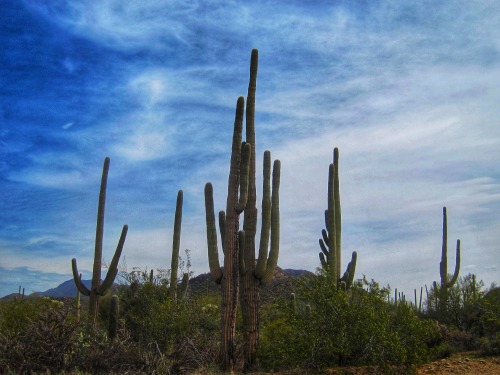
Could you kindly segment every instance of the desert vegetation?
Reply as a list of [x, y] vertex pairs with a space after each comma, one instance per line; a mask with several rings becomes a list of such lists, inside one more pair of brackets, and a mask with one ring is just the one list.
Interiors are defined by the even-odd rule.
[[280, 223], [279, 200], [281, 163], [276, 159], [271, 169], [271, 153], [264, 151], [260, 241], [256, 256], [257, 210], [256, 184], [255, 99], [259, 52], [253, 50], [251, 58], [248, 96], [237, 100], [230, 160], [226, 208], [218, 214], [223, 262], [220, 266], [212, 184], [205, 185], [207, 253], [212, 282], [207, 284], [206, 279], [190, 278], [189, 252], [180, 257], [183, 192], [179, 191], [177, 197], [170, 269], [120, 269], [119, 262], [128, 228], [125, 224], [105, 279], [101, 281], [103, 228], [109, 158], [105, 158], [99, 198], [92, 282], [90, 287], [85, 286], [78, 271], [76, 259], [72, 260], [74, 281], [78, 291], [74, 298], [53, 299], [45, 297], [23, 298], [20, 291], [18, 298], [0, 303], [0, 373], [128, 373], [163, 374], [246, 372], [314, 373], [341, 366], [373, 365], [383, 372], [413, 373], [417, 366], [432, 359], [446, 357], [456, 351], [478, 351], [485, 355], [500, 355], [500, 290], [494, 286], [486, 288], [476, 275], [470, 274], [460, 277], [460, 240], [457, 241], [456, 264], [453, 275], [448, 275], [447, 212], [443, 207], [443, 239], [439, 283], [435, 282], [411, 302], [403, 295], [363, 275], [356, 277], [357, 252], [353, 252], [345, 271], [341, 277], [341, 214], [339, 149], [335, 148], [329, 169], [327, 207], [324, 214], [325, 226], [321, 233], [318, 268], [316, 273], [305, 273], [299, 277], [288, 275], [278, 267]]

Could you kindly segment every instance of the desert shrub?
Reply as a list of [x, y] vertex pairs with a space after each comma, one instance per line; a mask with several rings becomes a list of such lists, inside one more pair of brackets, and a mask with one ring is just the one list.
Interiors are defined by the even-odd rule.
[[496, 287], [492, 285], [489, 291], [486, 293], [481, 305], [481, 313], [479, 323], [484, 334], [481, 340], [481, 344], [480, 349], [483, 354], [488, 355], [500, 355], [500, 288]]
[[53, 309], [59, 309], [63, 307], [63, 302], [54, 300], [48, 297], [36, 297], [28, 299], [7, 301], [0, 304], [0, 332], [17, 332], [23, 329], [39, 316], [42, 312]]
[[302, 305], [306, 302], [311, 305], [310, 312], [300, 309], [295, 313], [290, 312], [290, 305], [286, 300], [274, 305], [275, 314], [273, 319], [266, 322], [263, 326], [259, 351], [259, 360], [265, 369], [314, 368], [319, 369], [340, 365], [350, 365], [373, 364], [385, 366], [392, 364], [412, 365], [424, 361], [428, 358], [429, 350], [426, 340], [435, 330], [434, 325], [419, 320], [411, 309], [404, 305], [396, 308], [385, 302], [388, 290], [379, 286], [376, 282], [363, 279], [346, 292], [334, 289], [324, 275], [319, 274], [303, 280], [297, 287], [299, 297]]
[[39, 298], [32, 300], [16, 301], [2, 309], [2, 330], [0, 336], [0, 371], [5, 374], [8, 370], [18, 373], [47, 372], [54, 373], [67, 368], [68, 355], [73, 350], [75, 334], [77, 327], [76, 323], [72, 320], [73, 313], [70, 306], [66, 305], [61, 302], [52, 300], [48, 298]]
[[426, 313], [431, 318], [460, 330], [474, 333], [480, 335], [479, 318], [481, 314], [481, 307], [485, 293], [482, 289], [484, 285], [483, 281], [476, 281], [476, 276], [472, 274], [468, 274], [460, 277], [452, 287], [448, 289], [446, 307], [446, 309], [439, 309], [438, 295], [439, 291], [433, 286], [429, 291], [426, 303]]
[[79, 333], [68, 361], [68, 368], [86, 373], [109, 374], [138, 373], [150, 373], [159, 372], [166, 373], [169, 366], [168, 358], [154, 345], [142, 345], [131, 340], [127, 332], [122, 329], [115, 340], [110, 341], [105, 332], [101, 330], [94, 332], [83, 330]]

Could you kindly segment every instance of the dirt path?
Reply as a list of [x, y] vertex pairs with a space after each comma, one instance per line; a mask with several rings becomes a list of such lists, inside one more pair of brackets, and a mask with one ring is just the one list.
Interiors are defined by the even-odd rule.
[[[417, 375], [446, 375], [450, 374], [459, 375], [500, 375], [500, 357], [479, 357], [474, 353], [458, 353], [449, 358], [434, 361], [420, 366], [417, 370]], [[364, 367], [347, 367], [330, 369], [326, 374], [331, 375], [380, 375], [384, 374], [383, 370], [369, 366]], [[393, 369], [394, 373], [403, 375], [406, 374], [405, 370], [399, 370]]]
[[500, 357], [492, 357], [478, 358], [472, 353], [460, 353], [449, 358], [436, 361], [420, 366], [418, 370], [418, 375], [426, 375], [430, 374], [441, 375], [449, 374], [482, 375], [500, 375]]

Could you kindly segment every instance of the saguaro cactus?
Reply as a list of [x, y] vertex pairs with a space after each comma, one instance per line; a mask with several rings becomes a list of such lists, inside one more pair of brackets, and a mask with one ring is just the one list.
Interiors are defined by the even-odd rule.
[[172, 251], [171, 264], [170, 295], [174, 300], [181, 299], [186, 295], [189, 279], [189, 274], [184, 272], [183, 279], [181, 285], [181, 289], [178, 294], [177, 288], [178, 266], [181, 231], [182, 217], [183, 195], [183, 191], [179, 189], [177, 197], [175, 214], [174, 227], [173, 240]]
[[213, 188], [211, 183], [207, 183], [205, 187], [205, 201], [207, 232], [209, 266], [212, 279], [216, 282], [221, 284], [221, 328], [222, 332], [221, 349], [221, 367], [223, 371], [232, 371], [235, 360], [234, 342], [239, 285], [239, 274], [240, 260], [239, 253], [244, 244], [244, 232], [239, 230], [239, 217], [247, 205], [248, 193], [248, 178], [250, 158], [252, 151], [250, 143], [242, 144], [242, 139], [244, 104], [244, 97], [239, 97], [237, 103], [233, 135], [226, 210], [219, 213], [219, 221], [224, 259], [224, 267], [220, 268], [218, 252], [213, 199]]
[[322, 229], [322, 239], [318, 239], [321, 250], [319, 257], [323, 268], [326, 270], [328, 277], [335, 287], [341, 286], [344, 289], [348, 289], [351, 285], [354, 279], [357, 257], [357, 252], [353, 251], [351, 259], [342, 277], [340, 276], [341, 268], [341, 213], [339, 179], [339, 150], [335, 147], [334, 152], [333, 163], [329, 165], [328, 194], [328, 208], [325, 212], [325, 223], [326, 229]]
[[443, 225], [442, 246], [442, 250], [440, 266], [440, 275], [441, 281], [439, 295], [440, 302], [439, 307], [442, 311], [446, 310], [448, 295], [448, 289], [452, 287], [457, 280], [459, 275], [460, 261], [460, 241], [461, 240], [457, 239], [456, 248], [456, 258], [455, 269], [451, 279], [448, 278], [447, 267], [448, 269], [447, 262], [447, 212], [446, 207], [443, 207]]
[[124, 224], [117, 247], [111, 262], [106, 276], [101, 285], [102, 252], [104, 227], [104, 220], [106, 193], [107, 181], [110, 161], [109, 157], [106, 157], [104, 163], [100, 189], [97, 220], [95, 246], [93, 270], [91, 286], [90, 291], [81, 281], [79, 275], [76, 258], [72, 258], [72, 266], [74, 282], [81, 293], [86, 296], [90, 296], [89, 307], [89, 314], [90, 322], [94, 328], [96, 328], [99, 302], [99, 297], [105, 295], [111, 287], [118, 272], [118, 263], [125, 242], [128, 226]]
[[[242, 255], [245, 267], [241, 267], [240, 282], [242, 289], [240, 296], [240, 302], [242, 309], [244, 336], [244, 371], [250, 371], [254, 369], [259, 336], [259, 320], [260, 306], [259, 287], [271, 281], [278, 261], [280, 232], [279, 209], [280, 161], [275, 159], [272, 174], [272, 194], [271, 190], [271, 154], [268, 150], [264, 152], [263, 173], [262, 223], [258, 258], [256, 263], [255, 249], [256, 245], [255, 241], [257, 225], [256, 190], [256, 151], [255, 128], [255, 109], [256, 87], [258, 67], [258, 49], [253, 49], [251, 55], [250, 72], [246, 108], [246, 141], [252, 148], [249, 170], [248, 203], [245, 209], [243, 229], [245, 233], [245, 247]], [[268, 255], [269, 241], [270, 247]]]

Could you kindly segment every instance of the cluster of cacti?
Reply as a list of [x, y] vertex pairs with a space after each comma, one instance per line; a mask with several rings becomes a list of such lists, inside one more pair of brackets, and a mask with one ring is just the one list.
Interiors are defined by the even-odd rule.
[[461, 240], [457, 239], [456, 246], [456, 255], [455, 270], [450, 280], [447, 271], [447, 212], [446, 207], [443, 207], [443, 217], [442, 250], [440, 266], [440, 277], [441, 281], [439, 291], [439, 310], [443, 311], [447, 310], [448, 289], [454, 285], [458, 278], [460, 266], [460, 241]]
[[189, 273], [184, 273], [181, 285], [181, 289], [177, 291], [177, 280], [179, 264], [179, 255], [181, 231], [182, 219], [183, 191], [179, 190], [177, 195], [175, 215], [174, 223], [173, 242], [172, 246], [171, 267], [170, 289], [169, 292], [171, 297], [175, 300], [181, 300], [185, 298], [187, 291], [189, 279]]
[[252, 150], [251, 145], [247, 143], [242, 143], [243, 118], [244, 110], [244, 97], [238, 97], [234, 126], [226, 206], [226, 210], [219, 213], [219, 223], [224, 259], [224, 268], [220, 267], [217, 240], [213, 196], [213, 188], [210, 182], [205, 185], [205, 200], [207, 235], [209, 266], [212, 279], [221, 285], [221, 360], [222, 370], [231, 371], [236, 360], [234, 346], [238, 296], [239, 290], [239, 277], [240, 261], [244, 258], [239, 256], [239, 252], [244, 248], [245, 236], [244, 232], [239, 230], [239, 216], [246, 207], [248, 196], [248, 180], [250, 157]]
[[260, 328], [259, 323], [260, 305], [259, 290], [260, 286], [269, 283], [272, 279], [278, 261], [280, 228], [279, 207], [280, 160], [274, 160], [272, 175], [272, 192], [271, 188], [271, 151], [265, 151], [263, 161], [263, 189], [259, 251], [257, 261], [255, 256], [256, 246], [255, 238], [257, 229], [256, 163], [255, 114], [255, 104], [258, 63], [258, 50], [254, 49], [251, 54], [250, 73], [246, 106], [246, 143], [250, 145], [252, 150], [250, 158], [248, 181], [248, 198], [244, 213], [243, 229], [245, 236], [245, 245], [240, 254], [240, 282], [242, 290], [240, 294], [240, 304], [242, 309], [244, 344], [244, 371], [250, 371], [255, 367]]
[[323, 268], [325, 270], [330, 281], [335, 287], [339, 287], [345, 290], [349, 288], [353, 283], [357, 259], [357, 251], [352, 252], [352, 257], [342, 277], [340, 276], [341, 272], [341, 214], [339, 176], [339, 151], [337, 147], [334, 150], [333, 163], [329, 165], [328, 190], [328, 207], [325, 211], [325, 227], [327, 228], [322, 230], [322, 239], [318, 239], [321, 250], [319, 254], [320, 261]]
[[[279, 251], [279, 204], [280, 160], [275, 160], [273, 168], [271, 193], [271, 156], [269, 151], [264, 152], [263, 172], [262, 224], [258, 259], [255, 255], [255, 239], [257, 228], [256, 187], [255, 122], [255, 99], [258, 62], [258, 51], [254, 49], [251, 56], [250, 73], [246, 109], [246, 141], [242, 143], [244, 104], [244, 97], [238, 98], [234, 128], [226, 210], [219, 213], [219, 224], [224, 255], [224, 269], [219, 266], [212, 185], [208, 182], [205, 188], [205, 197], [209, 264], [212, 277], [215, 281], [222, 284], [222, 353], [224, 370], [231, 370], [234, 362], [234, 353], [233, 344], [238, 294], [242, 310], [244, 337], [244, 369], [249, 370], [254, 366], [259, 335], [259, 287], [271, 281], [277, 264]], [[239, 215], [244, 211], [243, 230], [239, 231]], [[240, 283], [243, 291], [239, 295]]]
[[[406, 296], [403, 292], [398, 292], [397, 288], [395, 289], [394, 298], [394, 305], [396, 306], [399, 304], [403, 304], [408, 305], [418, 312], [421, 312], [422, 308], [422, 303], [423, 287], [421, 287], [420, 292], [420, 298], [418, 301], [417, 296], [417, 289], [414, 289], [414, 302], [410, 301], [410, 302], [407, 301]], [[389, 295], [388, 298], [388, 303], [390, 303], [389, 299]]]
[[99, 298], [107, 293], [111, 287], [118, 272], [118, 263], [125, 241], [126, 235], [128, 230], [128, 226], [124, 224], [117, 247], [111, 262], [106, 276], [101, 285], [102, 250], [103, 244], [104, 218], [106, 194], [107, 181], [110, 161], [109, 157], [106, 157], [104, 163], [100, 189], [97, 220], [95, 246], [92, 280], [90, 291], [82, 282], [79, 275], [76, 258], [72, 258], [72, 266], [74, 282], [81, 293], [86, 296], [90, 296], [89, 307], [89, 321], [94, 328], [96, 327], [98, 314]]

